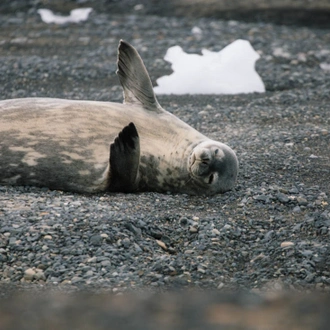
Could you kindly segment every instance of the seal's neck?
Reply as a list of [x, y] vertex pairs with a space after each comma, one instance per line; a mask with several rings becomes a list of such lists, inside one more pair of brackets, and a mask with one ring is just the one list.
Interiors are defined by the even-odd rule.
[[197, 145], [205, 140], [204, 138], [199, 139], [193, 143], [189, 140], [185, 138], [181, 140], [177, 136], [174, 144], [172, 139], [169, 143], [165, 143], [161, 149], [163, 152], [156, 154], [147, 153], [142, 155], [140, 159], [139, 176], [139, 190], [143, 191], [147, 189], [144, 187], [152, 188], [152, 190], [160, 192], [173, 191], [171, 192], [182, 191], [189, 181], [191, 180], [189, 170], [189, 158], [193, 150]]

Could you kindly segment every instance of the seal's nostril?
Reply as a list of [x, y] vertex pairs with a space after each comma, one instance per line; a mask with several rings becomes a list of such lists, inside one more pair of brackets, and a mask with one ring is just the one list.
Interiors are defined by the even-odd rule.
[[201, 162], [206, 165], [209, 165], [210, 161], [210, 158], [206, 157], [202, 157], [204, 158], [201, 158]]

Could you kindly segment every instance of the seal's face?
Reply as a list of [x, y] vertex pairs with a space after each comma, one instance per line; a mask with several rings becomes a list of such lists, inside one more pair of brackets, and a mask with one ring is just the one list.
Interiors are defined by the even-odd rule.
[[193, 150], [188, 160], [188, 169], [192, 180], [191, 180], [199, 194], [210, 194], [221, 193], [232, 189], [236, 181], [237, 175], [238, 162], [235, 154], [231, 148], [224, 144], [210, 140], [198, 144]]

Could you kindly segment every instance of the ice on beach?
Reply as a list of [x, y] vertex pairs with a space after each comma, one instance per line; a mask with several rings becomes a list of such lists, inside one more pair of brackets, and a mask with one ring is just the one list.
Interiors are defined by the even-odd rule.
[[176, 46], [169, 48], [164, 58], [168, 62], [172, 63], [172, 68], [174, 72], [170, 75], [161, 77], [157, 80], [157, 85], [154, 89], [156, 94], [231, 94], [261, 92], [265, 92], [265, 87], [261, 78], [255, 70], [255, 63], [260, 57], [258, 53], [254, 50], [249, 41], [238, 39], [218, 52], [214, 52], [204, 49], [202, 51], [202, 55], [185, 53], [180, 46]]
[[52, 11], [48, 9], [39, 9], [38, 12], [40, 14], [42, 21], [49, 24], [50, 23], [60, 24], [73, 23], [79, 23], [79, 22], [87, 20], [89, 15], [92, 10], [92, 8], [80, 8], [76, 9], [72, 9], [69, 16], [54, 15]]

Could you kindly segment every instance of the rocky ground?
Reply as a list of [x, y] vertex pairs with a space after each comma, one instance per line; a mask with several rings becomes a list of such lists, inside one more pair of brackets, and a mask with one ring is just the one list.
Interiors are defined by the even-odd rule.
[[[66, 26], [47, 25], [41, 21], [34, 5], [26, 11], [9, 11], [0, 15], [0, 99], [39, 96], [122, 102], [121, 89], [115, 73], [118, 40], [124, 39], [132, 43], [139, 51], [154, 83], [158, 77], [171, 72], [170, 66], [162, 59], [169, 46], [180, 45], [186, 52], [199, 52], [203, 48], [217, 51], [238, 38], [247, 39], [260, 54], [257, 70], [266, 85], [267, 93], [229, 96], [160, 96], [159, 100], [163, 107], [211, 138], [228, 144], [236, 151], [240, 162], [240, 172], [236, 189], [223, 195], [207, 197], [150, 193], [87, 196], [27, 187], [0, 187], [0, 279], [2, 295], [8, 296], [15, 287], [74, 291], [81, 288], [118, 293], [129, 291], [166, 291], [170, 288], [185, 288], [219, 290], [245, 289], [260, 292], [292, 290], [329, 292], [330, 288], [330, 208], [329, 203], [330, 165], [330, 30], [301, 26], [289, 27], [262, 22], [247, 23], [206, 18], [177, 18], [139, 14], [139, 7], [131, 8], [130, 14], [94, 11], [87, 22]], [[203, 34], [193, 34], [191, 29], [197, 25]]]

